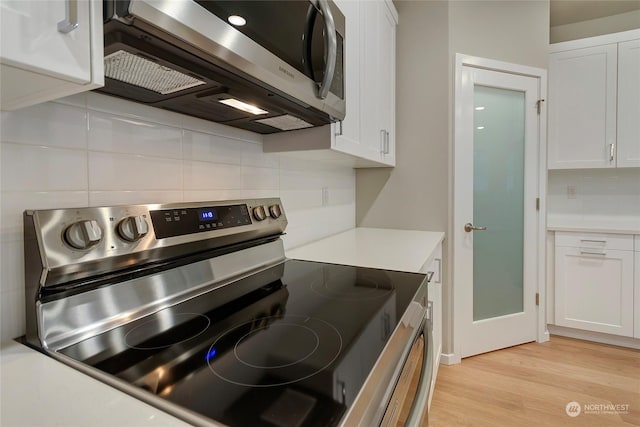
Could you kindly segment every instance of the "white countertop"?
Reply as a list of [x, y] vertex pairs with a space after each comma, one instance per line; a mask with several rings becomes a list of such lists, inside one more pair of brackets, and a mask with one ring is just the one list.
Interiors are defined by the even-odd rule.
[[189, 425], [176, 418], [62, 363], [14, 341], [2, 343], [0, 351], [0, 425], [10, 427], [71, 426], [120, 426], [160, 426], [185, 427]]
[[444, 233], [440, 232], [368, 228], [355, 228], [327, 238], [286, 251], [286, 257], [296, 259], [341, 264], [401, 271], [426, 273], [427, 262], [436, 248], [444, 240]]
[[640, 217], [616, 217], [592, 216], [550, 215], [547, 220], [547, 230], [552, 231], [563, 231], [586, 232], [600, 233], [623, 234], [640, 234]]

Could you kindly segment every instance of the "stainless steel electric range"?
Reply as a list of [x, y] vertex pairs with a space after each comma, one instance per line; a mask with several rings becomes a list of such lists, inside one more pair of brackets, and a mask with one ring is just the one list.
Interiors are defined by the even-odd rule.
[[61, 361], [195, 425], [264, 426], [317, 426], [401, 424], [424, 424], [430, 380], [431, 354], [426, 275], [286, 259], [281, 238], [288, 222], [279, 198], [229, 201], [26, 211], [24, 217], [27, 329], [26, 343]]

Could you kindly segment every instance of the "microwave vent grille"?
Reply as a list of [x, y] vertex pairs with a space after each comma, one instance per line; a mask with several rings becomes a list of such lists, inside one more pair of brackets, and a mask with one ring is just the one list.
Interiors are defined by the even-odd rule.
[[207, 83], [193, 77], [124, 50], [120, 50], [104, 57], [105, 77], [147, 89], [163, 95], [169, 94], [205, 84]]

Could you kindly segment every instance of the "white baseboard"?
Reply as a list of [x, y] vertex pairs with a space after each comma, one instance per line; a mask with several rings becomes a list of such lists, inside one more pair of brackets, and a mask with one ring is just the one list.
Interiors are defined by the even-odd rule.
[[447, 353], [449, 354], [442, 353], [440, 359], [440, 363], [446, 365], [450, 365], [457, 364], [461, 363], [461, 358], [457, 355], [453, 353]]
[[640, 339], [633, 338], [601, 333], [570, 328], [553, 325], [548, 325], [548, 329], [551, 334], [590, 341], [619, 346], [632, 348], [636, 349], [640, 349]]

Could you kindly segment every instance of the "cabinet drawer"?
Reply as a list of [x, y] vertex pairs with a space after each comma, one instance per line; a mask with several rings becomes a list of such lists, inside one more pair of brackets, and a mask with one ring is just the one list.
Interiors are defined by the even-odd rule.
[[[609, 250], [615, 250], [634, 251], [634, 243], [632, 235], [613, 234], [591, 233], [557, 232], [555, 234], [555, 247], [572, 247], [577, 248], [592, 249], [600, 251]], [[636, 247], [640, 241], [636, 240]]]

